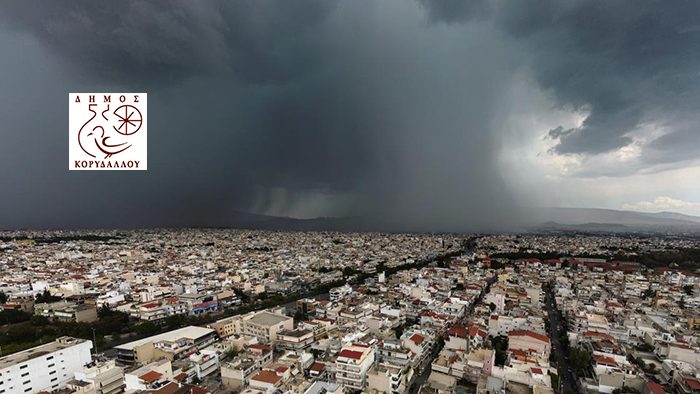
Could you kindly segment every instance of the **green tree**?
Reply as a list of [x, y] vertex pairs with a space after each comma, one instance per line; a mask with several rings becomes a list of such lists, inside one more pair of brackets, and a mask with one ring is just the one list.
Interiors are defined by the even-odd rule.
[[499, 366], [503, 366], [507, 359], [508, 337], [504, 336], [498, 336], [491, 339], [492, 346], [495, 352], [495, 364]]
[[61, 300], [61, 297], [57, 297], [52, 295], [48, 289], [45, 289], [43, 293], [38, 294], [36, 297], [36, 302], [39, 303], [49, 303], [56, 302]]
[[223, 353], [222, 358], [226, 360], [230, 360], [236, 357], [238, 353], [235, 349], [231, 348]]
[[150, 336], [160, 332], [160, 328], [154, 323], [150, 321], [146, 321], [139, 324], [134, 327], [135, 332], [141, 336]]
[[646, 289], [642, 294], [642, 299], [644, 299], [651, 298], [656, 296], [656, 291], [652, 289], [648, 288], [650, 289]]
[[569, 356], [572, 367], [579, 373], [583, 372], [590, 366], [591, 362], [591, 354], [586, 348], [580, 347], [571, 348], [569, 351]]
[[5, 324], [13, 324], [30, 320], [32, 315], [22, 311], [13, 309], [7, 309], [0, 312], [0, 325]]
[[349, 276], [353, 275], [357, 272], [353, 267], [347, 266], [343, 269], [343, 275], [345, 276]]

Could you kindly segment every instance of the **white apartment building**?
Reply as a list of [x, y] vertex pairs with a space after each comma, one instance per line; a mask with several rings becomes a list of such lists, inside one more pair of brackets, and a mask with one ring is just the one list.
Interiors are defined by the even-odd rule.
[[352, 294], [353, 290], [352, 287], [347, 284], [343, 286], [330, 289], [329, 294], [329, 298], [331, 302], [335, 302], [341, 299], [350, 294]]
[[114, 360], [110, 360], [105, 362], [94, 362], [90, 363], [82, 370], [75, 373], [75, 380], [68, 383], [69, 386], [74, 385], [81, 388], [75, 390], [83, 393], [96, 394], [114, 394], [124, 392], [124, 369], [116, 365]]
[[76, 372], [82, 371], [84, 366], [92, 361], [91, 351], [92, 347], [91, 341], [69, 337], [61, 337], [52, 342], [0, 358], [0, 394], [18, 394], [35, 393], [41, 391], [51, 391], [65, 387], [68, 382], [73, 379]]
[[413, 368], [406, 366], [396, 366], [389, 364], [377, 364], [369, 371], [368, 378], [368, 389], [370, 393], [397, 394], [401, 394], [406, 393], [413, 379]]
[[375, 359], [375, 353], [374, 349], [366, 345], [353, 343], [342, 348], [336, 360], [336, 382], [343, 385], [351, 389], [358, 390], [363, 390], [367, 383], [367, 373], [373, 364]]

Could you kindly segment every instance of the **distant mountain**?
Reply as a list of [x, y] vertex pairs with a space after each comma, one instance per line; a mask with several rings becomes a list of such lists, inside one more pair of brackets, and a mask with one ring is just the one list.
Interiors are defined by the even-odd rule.
[[587, 208], [539, 208], [534, 211], [536, 216], [534, 228], [548, 230], [597, 231], [624, 232], [635, 232], [639, 231], [652, 232], [681, 232], [700, 233], [700, 217], [671, 212], [665, 212], [653, 213], [607, 209]]
[[[504, 230], [513, 232], [542, 231], [610, 232], [619, 233], [644, 232], [667, 233], [687, 233], [700, 234], [700, 217], [671, 212], [647, 213], [643, 212], [590, 208], [539, 208], [528, 210], [528, 215], [521, 223], [514, 222], [511, 227]], [[230, 219], [226, 227], [289, 231], [338, 231], [342, 232], [361, 231], [392, 231], [392, 226], [374, 223], [362, 217], [324, 217], [308, 219], [301, 219], [237, 212]], [[421, 229], [425, 231], [440, 231], [443, 229]]]
[[269, 230], [296, 231], [338, 231], [342, 232], [357, 231], [368, 231], [372, 230], [361, 217], [324, 217], [305, 219], [264, 215], [241, 212], [236, 212], [232, 218], [232, 226], [239, 228]]
[[673, 212], [660, 212], [656, 213], [648, 213], [648, 215], [653, 215], [657, 217], [662, 218], [674, 219], [693, 222], [700, 223], [700, 217], [696, 216], [687, 215], [679, 213]]

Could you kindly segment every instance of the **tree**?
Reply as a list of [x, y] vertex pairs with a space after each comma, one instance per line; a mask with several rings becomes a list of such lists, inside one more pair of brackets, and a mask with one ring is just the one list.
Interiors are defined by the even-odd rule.
[[404, 331], [404, 327], [403, 325], [399, 325], [394, 331], [395, 331], [396, 337], [398, 339], [400, 339]]
[[346, 276], [350, 276], [356, 273], [356, 271], [353, 267], [347, 266], [343, 269], [343, 275]]
[[237, 356], [238, 354], [238, 352], [234, 349], [232, 348], [227, 350], [223, 353], [222, 358], [226, 360], [230, 360]]
[[591, 354], [586, 348], [580, 347], [570, 348], [569, 353], [570, 361], [573, 368], [579, 373], [583, 372], [590, 366], [591, 362]]
[[648, 288], [650, 289], [646, 289], [642, 294], [642, 299], [646, 299], [648, 298], [655, 297], [656, 295], [656, 291], [652, 289]]
[[688, 284], [688, 285], [683, 286], [683, 289], [686, 294], [690, 296], [694, 295], [693, 294], [693, 285]]
[[12, 309], [8, 309], [0, 312], [0, 325], [5, 324], [12, 324], [16, 323], [30, 320], [32, 315], [19, 310]]
[[150, 321], [146, 321], [139, 324], [134, 327], [135, 332], [141, 336], [145, 337], [148, 336], [153, 335], [159, 332], [160, 328], [154, 323]]
[[57, 297], [52, 295], [48, 289], [45, 289], [43, 293], [38, 294], [36, 297], [36, 302], [39, 303], [50, 303], [54, 302], [62, 300], [61, 299], [61, 297]]
[[492, 338], [491, 343], [492, 341], [492, 346], [495, 352], [495, 364], [499, 366], [503, 366], [505, 364], [507, 357], [508, 341], [508, 337], [504, 336], [499, 336]]
[[108, 304], [104, 303], [98, 310], [98, 317], [101, 319], [107, 317], [111, 315], [112, 311], [108, 305]]

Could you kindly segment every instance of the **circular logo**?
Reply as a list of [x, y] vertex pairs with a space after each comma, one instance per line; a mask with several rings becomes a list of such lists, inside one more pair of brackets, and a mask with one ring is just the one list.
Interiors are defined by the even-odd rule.
[[131, 135], [136, 133], [141, 128], [142, 120], [142, 115], [138, 108], [128, 104], [126, 105], [122, 105], [115, 109], [113, 113], [117, 118], [116, 122], [117, 126], [113, 126], [116, 132], [123, 135]]

